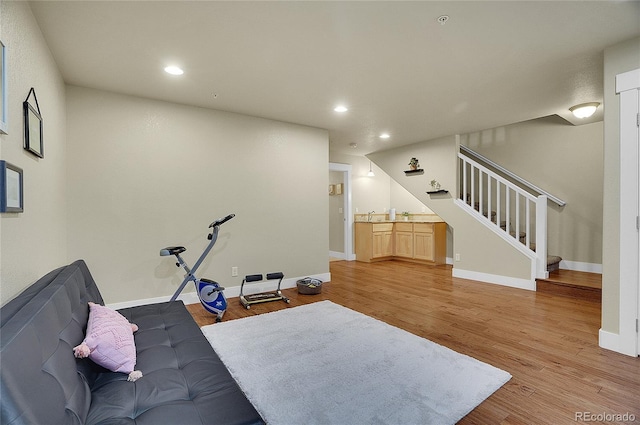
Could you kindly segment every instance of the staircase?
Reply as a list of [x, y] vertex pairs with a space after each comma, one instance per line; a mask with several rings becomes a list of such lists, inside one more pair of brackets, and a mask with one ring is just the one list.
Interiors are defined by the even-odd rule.
[[561, 257], [547, 254], [547, 200], [551, 198], [561, 206], [565, 203], [540, 189], [523, 179], [468, 148], [461, 145], [458, 155], [460, 163], [460, 198], [456, 202], [479, 221], [509, 242], [517, 249], [529, 256], [535, 264], [535, 279], [546, 279], [551, 271], [558, 270]]
[[[548, 273], [559, 270], [559, 264], [562, 260], [561, 256], [553, 255], [547, 255], [546, 269]], [[522, 231], [516, 237], [516, 233], [511, 225], [508, 231], [509, 235], [513, 238], [517, 237], [522, 244], [526, 244], [526, 232]], [[497, 224], [497, 212], [492, 210], [490, 214], [492, 223]], [[500, 228], [505, 232], [507, 232], [507, 220], [500, 221]], [[480, 202], [475, 202], [473, 207], [476, 211], [480, 212]], [[468, 192], [466, 199], [467, 205], [471, 205], [471, 194]], [[536, 250], [536, 245], [534, 241], [530, 245], [530, 249], [535, 252]], [[489, 218], [489, 215], [485, 209], [482, 214], [483, 217]]]

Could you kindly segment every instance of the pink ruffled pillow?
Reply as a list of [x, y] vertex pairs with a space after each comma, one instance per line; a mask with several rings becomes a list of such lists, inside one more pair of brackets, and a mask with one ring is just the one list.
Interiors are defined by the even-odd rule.
[[142, 377], [142, 372], [134, 370], [136, 362], [136, 351], [133, 334], [139, 328], [134, 324], [130, 324], [126, 318], [117, 312], [101, 305], [89, 302], [90, 309], [86, 335], [84, 341], [73, 349], [75, 357], [82, 358], [88, 357], [94, 362], [113, 372], [129, 373], [128, 381], [134, 381]]

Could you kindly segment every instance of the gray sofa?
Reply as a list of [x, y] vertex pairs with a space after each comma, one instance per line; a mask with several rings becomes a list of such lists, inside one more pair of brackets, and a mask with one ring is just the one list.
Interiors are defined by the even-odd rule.
[[127, 374], [110, 372], [87, 359], [75, 359], [72, 349], [83, 340], [88, 318], [88, 301], [103, 304], [103, 299], [84, 261], [80, 261], [50, 272], [0, 309], [1, 424], [57, 425], [68, 424], [139, 424], [264, 424], [263, 420], [246, 398], [181, 302], [154, 304], [119, 310], [129, 321], [138, 325], [139, 330], [134, 334], [137, 354], [136, 368], [144, 375], [135, 382], [127, 382]]

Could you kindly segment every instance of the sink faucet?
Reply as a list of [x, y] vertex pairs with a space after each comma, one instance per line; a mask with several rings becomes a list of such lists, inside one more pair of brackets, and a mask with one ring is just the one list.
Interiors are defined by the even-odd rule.
[[374, 211], [369, 211], [368, 214], [368, 221], [370, 222], [372, 219], [372, 214], [376, 212]]

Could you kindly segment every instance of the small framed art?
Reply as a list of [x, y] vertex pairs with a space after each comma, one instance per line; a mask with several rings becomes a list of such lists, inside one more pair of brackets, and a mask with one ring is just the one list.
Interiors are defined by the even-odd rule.
[[23, 178], [23, 170], [3, 160], [0, 160], [0, 213], [11, 212], [24, 212], [24, 198], [23, 191], [24, 187]]

